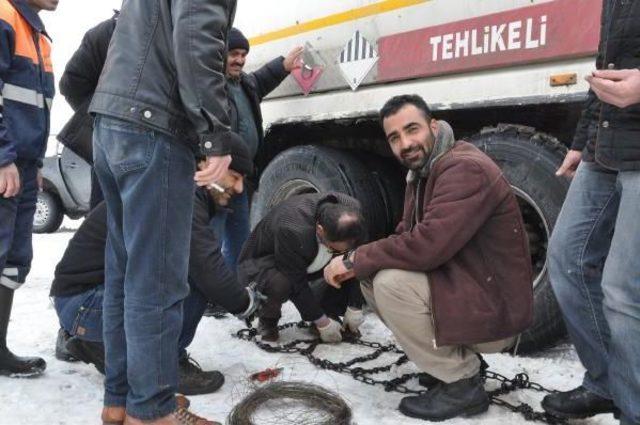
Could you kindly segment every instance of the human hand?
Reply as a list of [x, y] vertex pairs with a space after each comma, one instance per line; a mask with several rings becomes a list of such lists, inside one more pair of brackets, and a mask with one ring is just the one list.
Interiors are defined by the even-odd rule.
[[364, 315], [362, 310], [348, 307], [344, 315], [344, 319], [342, 327], [342, 330], [348, 330], [354, 334], [359, 332], [359, 328], [364, 322]]
[[556, 177], [565, 176], [571, 178], [575, 175], [576, 170], [578, 166], [581, 161], [582, 155], [581, 151], [575, 150], [569, 150], [567, 153], [563, 162], [556, 172]]
[[640, 103], [640, 69], [624, 69], [622, 70], [602, 70], [594, 71], [592, 75], [585, 77], [594, 92], [601, 101], [622, 108], [638, 103]]
[[338, 343], [342, 341], [341, 325], [337, 321], [326, 316], [323, 317], [314, 322], [319, 333], [322, 341], [328, 343]]
[[301, 62], [298, 60], [303, 52], [305, 48], [301, 46], [297, 46], [289, 52], [285, 58], [284, 57], [283, 65], [286, 71], [290, 72], [294, 69], [301, 67]]
[[13, 163], [0, 167], [0, 194], [2, 194], [4, 198], [10, 198], [16, 196], [20, 192], [21, 186], [20, 179], [20, 175], [18, 169], [14, 163]]
[[342, 260], [341, 255], [332, 259], [328, 265], [324, 269], [324, 277], [326, 282], [331, 286], [337, 289], [341, 289], [341, 283], [354, 277], [355, 277], [355, 272], [346, 268]]
[[207, 157], [205, 165], [198, 171], [195, 174], [194, 180], [198, 186], [206, 186], [214, 182], [221, 180], [227, 172], [232, 159], [230, 155], [226, 155], [222, 156], [213, 156]]

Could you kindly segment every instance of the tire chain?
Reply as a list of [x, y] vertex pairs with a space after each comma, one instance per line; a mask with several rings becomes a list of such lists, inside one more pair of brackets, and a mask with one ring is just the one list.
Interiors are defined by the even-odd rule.
[[[372, 353], [354, 358], [344, 362], [332, 362], [326, 359], [322, 359], [314, 355], [314, 351], [322, 342], [320, 338], [294, 340], [282, 345], [276, 345], [263, 342], [257, 338], [258, 330], [247, 323], [250, 327], [237, 331], [236, 336], [241, 339], [255, 343], [261, 349], [270, 353], [297, 353], [303, 355], [314, 365], [319, 368], [349, 375], [358, 381], [370, 385], [381, 385], [385, 391], [419, 395], [426, 394], [427, 390], [412, 390], [405, 385], [409, 380], [420, 377], [420, 373], [409, 373], [390, 380], [378, 380], [368, 376], [389, 371], [394, 367], [399, 366], [408, 362], [408, 356], [394, 344], [385, 345], [375, 342], [366, 341], [353, 334], [343, 334], [343, 341], [355, 345], [363, 346], [375, 349]], [[530, 381], [527, 373], [519, 373], [512, 379], [488, 370], [482, 370], [483, 380], [494, 380], [500, 383], [500, 388], [488, 392], [491, 403], [521, 415], [528, 421], [538, 421], [553, 425], [567, 425], [567, 421], [544, 412], [536, 412], [530, 405], [523, 403], [516, 405], [507, 402], [499, 397], [521, 389], [528, 389], [548, 393], [556, 393], [557, 391], [548, 389], [537, 383]], [[354, 367], [354, 365], [377, 359], [384, 353], [398, 354], [399, 358], [389, 365], [370, 368]], [[278, 326], [279, 331], [290, 328], [309, 329], [312, 325], [307, 322], [301, 321], [288, 323]]]

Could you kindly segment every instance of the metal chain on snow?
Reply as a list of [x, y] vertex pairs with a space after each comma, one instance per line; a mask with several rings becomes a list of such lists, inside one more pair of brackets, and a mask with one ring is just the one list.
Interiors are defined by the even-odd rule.
[[[281, 345], [277, 345], [263, 342], [257, 339], [258, 330], [252, 327], [237, 331], [236, 336], [241, 339], [254, 342], [260, 349], [272, 353], [298, 353], [306, 357], [311, 363], [319, 368], [349, 375], [358, 381], [370, 385], [380, 385], [388, 392], [397, 392], [405, 394], [424, 394], [427, 390], [414, 390], [407, 387], [405, 383], [414, 378], [418, 378], [421, 373], [411, 373], [389, 380], [381, 380], [375, 379], [370, 376], [383, 372], [388, 372], [394, 367], [399, 366], [408, 362], [407, 355], [394, 344], [383, 345], [377, 342], [365, 341], [356, 336], [350, 335], [343, 337], [343, 342], [375, 349], [372, 353], [354, 358], [344, 362], [333, 362], [326, 359], [322, 359], [314, 355], [315, 350], [322, 342], [320, 338], [304, 339], [298, 339]], [[527, 373], [519, 373], [512, 379], [488, 370], [483, 370], [483, 376], [485, 380], [494, 380], [500, 383], [500, 388], [488, 392], [491, 403], [522, 415], [526, 420], [543, 422], [552, 425], [566, 425], [567, 421], [542, 412], [536, 412], [530, 405], [523, 403], [517, 405], [511, 404], [499, 397], [520, 389], [529, 389], [542, 392], [551, 393], [557, 392], [545, 388], [539, 384], [530, 381]], [[387, 365], [369, 368], [362, 368], [354, 365], [377, 359], [384, 353], [399, 354], [398, 360]], [[305, 321], [288, 323], [278, 326], [279, 331], [295, 327], [302, 329], [309, 329], [312, 325]]]

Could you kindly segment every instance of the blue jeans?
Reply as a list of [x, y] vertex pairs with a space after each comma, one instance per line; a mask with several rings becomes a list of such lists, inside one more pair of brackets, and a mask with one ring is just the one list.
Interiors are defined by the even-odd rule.
[[222, 209], [217, 210], [212, 222], [216, 233], [222, 241], [222, 252], [228, 267], [235, 273], [237, 265], [237, 261], [243, 246], [249, 236], [250, 232], [249, 213], [248, 196], [246, 191], [231, 198], [226, 210]]
[[125, 406], [131, 416], [144, 420], [162, 418], [176, 409], [175, 394], [177, 386], [178, 353], [176, 349], [182, 326], [183, 300], [189, 292], [187, 278], [193, 203], [195, 162], [193, 152], [169, 136], [153, 130], [105, 116], [98, 116], [94, 127], [94, 165], [107, 205], [107, 238], [105, 254], [105, 286], [103, 310], [103, 326], [106, 369], [104, 406]]
[[32, 233], [33, 219], [36, 207], [38, 189], [37, 182], [37, 166], [35, 161], [23, 161], [17, 160], [15, 164], [19, 171], [21, 183], [21, 190], [18, 195], [10, 198], [5, 198], [0, 195], [0, 284], [10, 289], [18, 289], [25, 281], [30, 269], [33, 255], [32, 246]]
[[98, 286], [77, 295], [54, 297], [54, 305], [61, 327], [67, 331], [70, 335], [76, 336], [81, 339], [93, 342], [103, 342], [103, 308], [104, 286]]
[[629, 423], [640, 423], [640, 310], [640, 262], [636, 259], [640, 250], [640, 220], [637, 215], [640, 198], [640, 172], [632, 171], [614, 173], [606, 172], [595, 164], [583, 162], [579, 167], [570, 187], [549, 244], [549, 270], [551, 282], [562, 311], [570, 337], [586, 370], [583, 386], [595, 394], [613, 400], [623, 413], [623, 419]]
[[[104, 286], [101, 285], [79, 294], [68, 296], [54, 297], [54, 305], [62, 328], [72, 335], [84, 340], [95, 342], [103, 342], [103, 308]], [[179, 357], [186, 357], [186, 349], [193, 341], [197, 328], [205, 310], [207, 302], [203, 294], [191, 284], [190, 293], [184, 301], [183, 312], [183, 324], [178, 344]]]

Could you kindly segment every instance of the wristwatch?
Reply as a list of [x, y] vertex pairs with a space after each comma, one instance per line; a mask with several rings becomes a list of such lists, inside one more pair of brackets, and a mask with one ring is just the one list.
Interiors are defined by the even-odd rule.
[[342, 258], [343, 264], [347, 270], [352, 270], [354, 266], [353, 262], [350, 258], [355, 251], [356, 250], [350, 250], [345, 253]]

